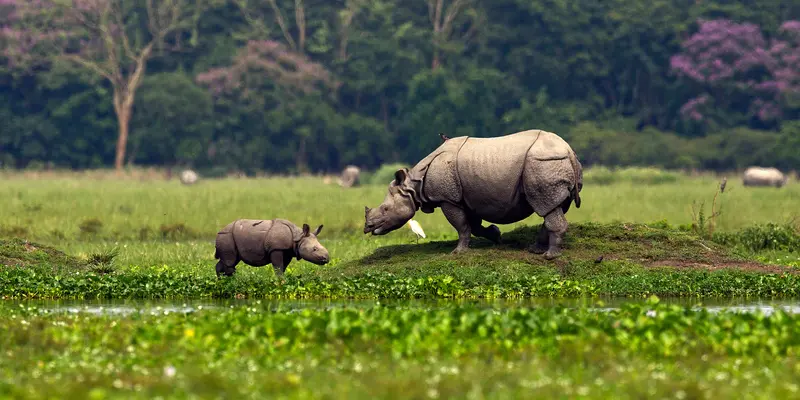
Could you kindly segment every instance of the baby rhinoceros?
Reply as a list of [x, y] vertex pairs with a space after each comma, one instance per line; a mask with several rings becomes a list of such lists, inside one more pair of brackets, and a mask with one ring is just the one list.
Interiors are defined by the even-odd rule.
[[232, 276], [235, 272], [237, 264], [241, 261], [250, 266], [259, 267], [271, 264], [277, 276], [282, 276], [293, 257], [306, 260], [317, 265], [323, 265], [329, 263], [329, 254], [326, 248], [321, 245], [317, 238], [324, 225], [319, 226], [315, 232], [310, 232], [309, 224], [303, 224], [302, 230], [291, 222], [284, 219], [263, 220], [247, 219], [237, 219], [218, 232], [215, 244], [216, 248], [214, 257], [219, 260], [216, 265], [217, 278], [221, 275]]

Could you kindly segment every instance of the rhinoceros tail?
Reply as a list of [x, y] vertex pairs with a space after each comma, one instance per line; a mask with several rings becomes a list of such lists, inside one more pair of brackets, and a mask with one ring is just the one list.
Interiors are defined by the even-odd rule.
[[215, 249], [214, 256], [215, 259], [219, 259], [219, 253], [217, 249]]
[[580, 208], [581, 202], [579, 193], [582, 188], [583, 184], [582, 179], [582, 168], [573, 150], [569, 151], [569, 158], [572, 165], [575, 177], [574, 182], [575, 183], [571, 190], [571, 196], [575, 204], [576, 208]]
[[571, 192], [573, 200], [575, 204], [576, 208], [580, 208], [581, 202], [580, 196], [576, 186], [574, 186]]

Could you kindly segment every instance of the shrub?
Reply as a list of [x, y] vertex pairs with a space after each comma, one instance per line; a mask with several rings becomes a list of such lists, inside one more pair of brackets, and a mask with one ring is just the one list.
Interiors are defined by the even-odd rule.
[[714, 241], [720, 244], [738, 246], [754, 252], [765, 250], [770, 250], [793, 251], [800, 247], [800, 233], [790, 224], [781, 225], [772, 223], [762, 225], [758, 225], [748, 228], [736, 233], [715, 233], [713, 237]]
[[584, 182], [596, 185], [607, 185], [620, 182], [626, 182], [650, 185], [676, 182], [681, 176], [680, 172], [671, 171], [650, 167], [640, 167], [610, 168], [602, 166], [587, 168], [584, 172]]
[[379, 169], [374, 172], [370, 178], [369, 183], [377, 185], [387, 185], [393, 180], [396, 171], [401, 168], [408, 167], [407, 165], [398, 163], [392, 164], [386, 164], [382, 165]]

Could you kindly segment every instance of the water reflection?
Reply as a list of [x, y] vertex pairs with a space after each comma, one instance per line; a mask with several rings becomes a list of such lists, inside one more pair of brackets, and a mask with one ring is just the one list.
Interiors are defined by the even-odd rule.
[[[480, 300], [456, 300], [442, 299], [420, 300], [309, 300], [277, 299], [238, 299], [146, 300], [138, 299], [116, 300], [45, 300], [1, 301], [6, 306], [29, 306], [50, 312], [85, 313], [113, 315], [124, 315], [134, 313], [157, 315], [166, 315], [172, 313], [189, 313], [205, 309], [217, 309], [245, 307], [266, 312], [295, 312], [306, 309], [355, 308], [365, 308], [380, 305], [401, 308], [449, 308], [456, 304], [471, 307], [501, 309], [525, 307], [536, 308], [561, 306], [566, 307], [586, 307], [595, 311], [607, 311], [616, 309], [626, 303], [644, 303], [646, 298], [597, 297], [593, 298], [568, 299], [550, 298]], [[800, 299], [735, 299], [661, 298], [662, 303], [701, 308], [714, 312], [726, 311], [739, 312], [754, 312], [759, 311], [769, 315], [779, 308], [791, 313], [800, 313]]]

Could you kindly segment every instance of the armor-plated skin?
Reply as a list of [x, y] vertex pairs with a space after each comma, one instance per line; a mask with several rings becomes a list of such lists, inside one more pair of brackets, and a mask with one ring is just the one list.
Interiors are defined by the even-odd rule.
[[459, 241], [454, 253], [468, 249], [471, 233], [500, 243], [500, 231], [496, 225], [482, 226], [482, 219], [491, 223], [508, 224], [522, 220], [535, 213], [545, 219], [535, 244], [528, 250], [550, 259], [560, 256], [563, 237], [568, 225], [564, 216], [573, 201], [579, 209], [581, 202], [579, 193], [583, 185], [582, 167], [571, 147], [555, 133], [539, 130], [529, 130], [494, 138], [444, 137], [441, 145], [411, 169], [404, 168], [397, 171], [382, 205], [376, 209], [365, 208], [365, 234], [383, 235], [400, 227], [413, 217], [417, 209], [430, 214], [438, 206], [459, 235]]
[[217, 277], [222, 274], [229, 276], [234, 275], [236, 265], [241, 261], [250, 266], [259, 267], [272, 264], [276, 275], [282, 276], [293, 257], [311, 262], [318, 265], [323, 265], [329, 262], [329, 254], [326, 248], [319, 243], [317, 236], [323, 227], [321, 224], [313, 234], [308, 225], [304, 223], [302, 229], [285, 219], [262, 220], [248, 219], [238, 219], [220, 230], [216, 237], [214, 258], [219, 259], [216, 266]]

